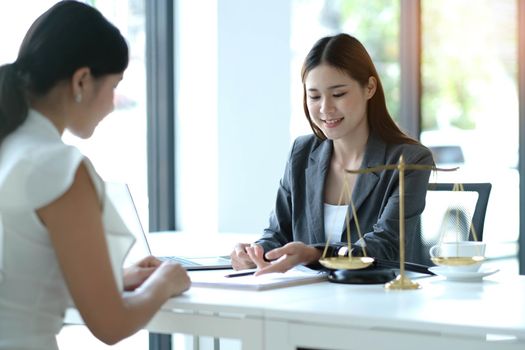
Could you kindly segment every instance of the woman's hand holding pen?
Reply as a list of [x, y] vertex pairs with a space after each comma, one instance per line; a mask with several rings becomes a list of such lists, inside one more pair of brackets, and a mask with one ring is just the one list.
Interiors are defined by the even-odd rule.
[[246, 247], [250, 247], [250, 244], [246, 243], [239, 243], [235, 245], [234, 251], [230, 255], [232, 265], [233, 269], [237, 270], [241, 270], [254, 268], [257, 266], [252, 259], [248, 256], [246, 251]]
[[275, 249], [266, 253], [266, 258], [273, 261], [269, 262], [264, 259], [264, 252], [261, 246], [257, 245], [247, 246], [245, 248], [247, 254], [256, 265], [259, 270], [255, 273], [255, 276], [273, 272], [285, 272], [294, 267], [301, 264], [306, 264], [318, 260], [321, 256], [321, 252], [316, 248], [308, 246], [301, 242], [291, 242], [280, 248]]

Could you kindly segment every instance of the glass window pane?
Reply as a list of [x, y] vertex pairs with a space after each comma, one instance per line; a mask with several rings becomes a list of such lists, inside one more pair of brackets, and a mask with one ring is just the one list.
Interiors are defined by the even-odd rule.
[[129, 65], [122, 80], [115, 91], [115, 110], [100, 123], [92, 137], [86, 140], [80, 139], [66, 132], [63, 137], [65, 141], [76, 145], [85, 154], [90, 158], [100, 175], [107, 181], [128, 183], [130, 187], [140, 215], [143, 227], [149, 227], [148, 218], [147, 173], [147, 140], [146, 87], [145, 30], [145, 0], [109, 0], [107, 1], [84, 1], [98, 8], [113, 24], [117, 26], [128, 42], [130, 53]]
[[439, 182], [491, 182], [493, 186], [486, 218], [483, 239], [488, 242], [487, 255], [515, 254], [519, 227], [519, 190], [517, 164], [518, 154], [517, 43], [516, 0], [485, 0], [475, 1], [463, 0], [444, 0], [438, 1], [422, 0], [422, 15], [422, 142], [434, 150], [438, 166], [460, 166], [460, 170], [451, 174], [439, 173], [430, 179]]
[[2, 44], [2, 50], [0, 50], [0, 64], [12, 63], [16, 60], [19, 48], [24, 37], [27, 31], [36, 18], [54, 4], [57, 0], [29, 0], [22, 2], [0, 1], [0, 41]]

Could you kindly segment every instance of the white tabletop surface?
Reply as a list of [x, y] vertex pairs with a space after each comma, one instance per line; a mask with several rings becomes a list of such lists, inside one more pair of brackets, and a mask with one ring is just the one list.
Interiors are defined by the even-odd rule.
[[364, 326], [425, 331], [435, 331], [467, 334], [478, 333], [511, 334], [525, 339], [525, 277], [501, 280], [494, 278], [475, 283], [449, 282], [440, 277], [433, 277], [419, 280], [422, 289], [406, 291], [387, 291], [380, 285], [340, 285], [334, 286], [327, 283], [309, 286], [311, 294], [316, 288], [318, 297], [310, 299], [306, 302], [298, 301], [285, 303], [267, 309], [266, 314], [268, 318], [299, 321], [307, 319], [324, 324]]
[[[191, 310], [195, 312], [236, 313], [249, 317], [263, 317], [276, 320], [299, 321], [308, 320], [313, 323], [378, 327], [435, 331], [437, 325], [442, 332], [513, 334], [525, 340], [525, 277], [500, 272], [476, 282], [449, 282], [443, 277], [418, 278], [417, 282], [423, 285], [421, 289], [410, 291], [387, 291], [383, 284], [371, 285], [345, 285], [325, 282], [265, 291], [247, 291], [216, 288], [192, 288], [181, 296], [170, 300], [164, 305], [163, 310]], [[197, 233], [166, 233], [150, 234], [152, 251], [159, 255], [164, 254], [209, 255], [228, 255], [236, 242], [253, 242], [259, 235], [225, 234], [201, 235], [200, 244], [196, 244]]]
[[[241, 338], [247, 349], [278, 349], [286, 339], [292, 349], [295, 345], [319, 345], [316, 335], [300, 344], [306, 336], [320, 332], [340, 332], [331, 339], [341, 342], [351, 330], [369, 331], [373, 340], [386, 336], [376, 331], [411, 336], [418, 335], [427, 342], [430, 335], [453, 341], [449, 346], [460, 346], [455, 341], [468, 338], [475, 342], [468, 344], [485, 349], [492, 349], [493, 344], [477, 341], [491, 335], [507, 335], [518, 342], [507, 349], [521, 348], [525, 343], [525, 276], [519, 276], [503, 270], [478, 282], [452, 282], [440, 276], [416, 278], [423, 288], [409, 291], [386, 291], [383, 284], [371, 285], [347, 285], [324, 282], [264, 291], [252, 291], [215, 288], [194, 287], [180, 296], [167, 301], [148, 327], [149, 331], [166, 333], [177, 332], [223, 337]], [[210, 256], [219, 255], [229, 255], [237, 242], [251, 243], [258, 238], [258, 234], [236, 234], [220, 233], [210, 234], [167, 231], [149, 234], [149, 242], [154, 255]], [[403, 338], [407, 349], [417, 349], [419, 341], [408, 342], [407, 338]], [[382, 349], [389, 340], [382, 340], [375, 345]], [[498, 268], [498, 260], [486, 268]]]
[[485, 278], [482, 282], [450, 282], [441, 277], [416, 279], [422, 285], [422, 289], [407, 291], [386, 291], [383, 285], [347, 285], [325, 282], [266, 291], [246, 291], [215, 288], [193, 288], [179, 297], [171, 299], [163, 306], [163, 310], [179, 310], [190, 309], [196, 312], [235, 313], [249, 317], [263, 317], [274, 320], [305, 322], [316, 324], [365, 327], [379, 327], [391, 329], [457, 333], [468, 335], [492, 333], [497, 334], [508, 334], [525, 339], [525, 276], [504, 277], [493, 276]]

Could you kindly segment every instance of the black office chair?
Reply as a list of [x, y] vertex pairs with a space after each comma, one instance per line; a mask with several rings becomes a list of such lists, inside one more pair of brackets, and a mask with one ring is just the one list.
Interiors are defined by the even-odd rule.
[[[406, 261], [433, 267], [428, 250], [440, 241], [475, 240], [482, 241], [485, 216], [492, 184], [488, 183], [462, 183], [463, 191], [453, 191], [454, 183], [430, 183], [428, 187], [425, 209], [420, 218], [419, 231], [407, 238], [406, 246], [407, 254]], [[472, 223], [474, 230], [469, 229]]]

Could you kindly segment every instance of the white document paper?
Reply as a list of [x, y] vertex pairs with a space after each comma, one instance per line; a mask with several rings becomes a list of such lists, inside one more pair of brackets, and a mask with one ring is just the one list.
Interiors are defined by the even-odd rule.
[[226, 277], [226, 275], [235, 272], [231, 270], [199, 271], [194, 271], [188, 272], [192, 282], [192, 286], [197, 287], [208, 287], [253, 290], [265, 290], [318, 282], [328, 279], [326, 273], [310, 269], [303, 266], [298, 266], [284, 273], [271, 273], [258, 276], [251, 275], [235, 277]]

